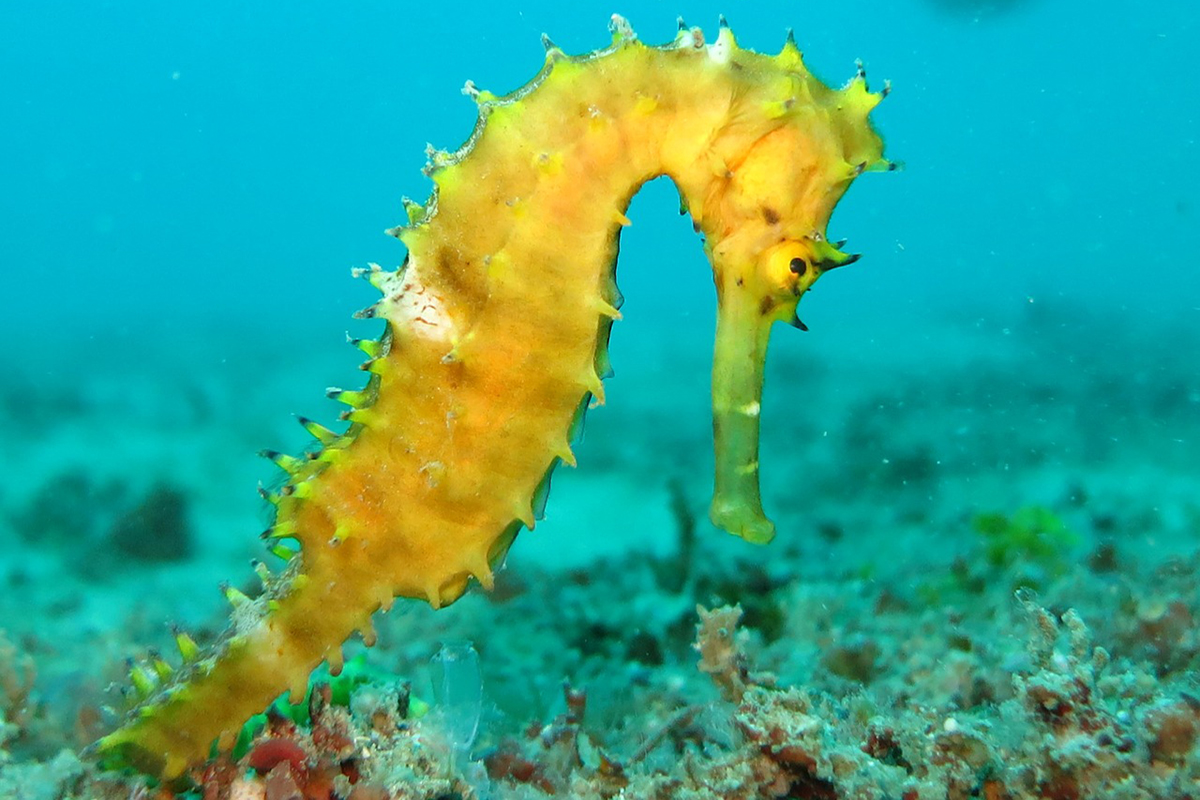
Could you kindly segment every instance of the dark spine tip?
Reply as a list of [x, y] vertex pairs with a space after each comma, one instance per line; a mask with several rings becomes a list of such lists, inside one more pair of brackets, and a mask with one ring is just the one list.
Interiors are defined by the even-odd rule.
[[722, 13], [719, 17], [719, 27], [722, 29], [728, 29], [729, 25], [727, 19]]
[[682, 16], [678, 16], [677, 19], [678, 30], [681, 32], [685, 32], [688, 30], [688, 26]]
[[797, 316], [795, 316], [788, 322], [791, 326], [799, 330], [807, 332], [809, 329], [807, 325]]
[[547, 34], [543, 33], [541, 36], [541, 44], [548, 53], [557, 49], [559, 49]]
[[280, 452], [268, 449], [263, 449], [258, 452], [258, 456], [270, 460], [274, 462], [278, 460], [282, 454]]
[[852, 254], [844, 255], [839, 259], [829, 258], [816, 264], [822, 273], [838, 268], [847, 266], [856, 262], [862, 257], [862, 254]]
[[794, 30], [790, 26], [786, 32], [785, 45], [787, 45], [798, 49], [797, 44], [795, 37]]

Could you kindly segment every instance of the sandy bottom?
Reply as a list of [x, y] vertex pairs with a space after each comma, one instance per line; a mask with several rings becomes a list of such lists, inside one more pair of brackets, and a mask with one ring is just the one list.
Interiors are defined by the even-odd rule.
[[[1200, 539], [1200, 339], [1181, 323], [1114, 332], [1099, 314], [1037, 307], [1000, 322], [953, 315], [904, 327], [917, 333], [852, 328], [802, 335], [782, 328], [770, 364], [763, 420], [763, 496], [780, 533], [769, 547], [753, 547], [712, 529], [704, 518], [712, 471], [708, 385], [710, 333], [622, 323], [615, 334], [608, 406], [589, 413], [577, 469], [557, 472], [545, 520], [517, 539], [491, 597], [477, 589], [442, 612], [405, 602], [377, 621], [381, 643], [365, 657], [379, 671], [341, 720], [358, 746], [354, 773], [311, 743], [307, 729], [288, 733], [310, 750], [309, 766], [233, 770], [209, 779], [210, 796], [321, 797], [814, 797], [1182, 797], [1197, 788], [1200, 729], [1197, 552]], [[86, 342], [49, 341], [43, 354], [7, 356], [0, 398], [5, 477], [0, 492], [0, 795], [27, 798], [135, 797], [136, 778], [99, 777], [73, 753], [116, 723], [126, 657], [171, 647], [168, 620], [211, 639], [227, 613], [218, 583], [254, 586], [249, 560], [265, 556], [256, 534], [270, 521], [254, 487], [275, 480], [274, 467], [254, 455], [262, 447], [295, 452], [307, 441], [291, 413], [331, 420], [337, 409], [319, 393], [356, 377], [354, 354], [320, 330], [301, 340], [259, 327], [165, 328], [102, 332]], [[370, 704], [406, 680], [433, 711], [388, 728]], [[699, 633], [707, 667], [697, 670], [697, 607], [740, 605], [743, 613]], [[445, 643], [478, 652], [478, 669], [446, 675]], [[483, 686], [476, 704], [447, 700], [465, 683]], [[564, 700], [563, 682], [587, 694], [586, 714]]]

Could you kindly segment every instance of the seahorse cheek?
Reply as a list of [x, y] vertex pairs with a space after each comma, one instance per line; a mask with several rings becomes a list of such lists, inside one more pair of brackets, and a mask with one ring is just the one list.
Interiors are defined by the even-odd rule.
[[841, 192], [830, 197], [825, 190], [832, 183], [826, 173], [826, 163], [842, 164], [842, 160], [834, 151], [834, 143], [828, 139], [828, 134], [818, 135], [793, 121], [768, 134], [758, 142], [742, 164], [735, 169], [729, 192], [731, 200], [726, 206], [745, 219], [760, 217], [776, 225], [779, 237], [796, 239], [822, 229]]

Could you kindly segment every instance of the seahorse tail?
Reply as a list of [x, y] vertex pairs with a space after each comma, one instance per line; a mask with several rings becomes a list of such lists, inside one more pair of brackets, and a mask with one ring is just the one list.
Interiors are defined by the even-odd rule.
[[[393, 601], [390, 590], [373, 580], [351, 585], [315, 571], [305, 572], [303, 559], [297, 555], [284, 573], [271, 581], [260, 597], [252, 599], [234, 588], [225, 588], [233, 608], [231, 625], [221, 640], [201, 658], [195, 642], [184, 633], [175, 634], [183, 663], [176, 669], [157, 656], [148, 664], [131, 664], [131, 683], [139, 705], [125, 725], [99, 740], [91, 749], [106, 768], [131, 768], [172, 781], [209, 756], [215, 741], [218, 750], [230, 749], [243, 722], [276, 700], [284, 686], [296, 702], [305, 694], [309, 673], [325, 660], [335, 675], [341, 670], [343, 631], [357, 629], [368, 644], [375, 642], [370, 614]], [[346, 594], [357, 596], [350, 603]]]

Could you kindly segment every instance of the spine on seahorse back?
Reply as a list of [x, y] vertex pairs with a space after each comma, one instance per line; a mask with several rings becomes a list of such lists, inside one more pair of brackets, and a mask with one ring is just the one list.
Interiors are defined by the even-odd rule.
[[620, 303], [612, 272], [628, 202], [645, 180], [670, 175], [705, 241], [720, 301], [713, 384], [717, 474], [712, 513], [714, 523], [752, 541], [768, 541], [773, 532], [760, 507], [757, 473], [758, 413], [768, 330], [774, 321], [794, 322], [798, 298], [822, 272], [852, 260], [823, 238], [828, 216], [850, 182], [865, 169], [889, 168], [866, 116], [883, 95], [868, 92], [862, 74], [837, 91], [810, 76], [792, 40], [773, 58], [741, 49], [724, 23], [714, 43], [682, 25], [677, 40], [661, 48], [642, 45], [620, 18], [614, 18], [614, 45], [605, 51], [569, 58], [548, 41], [546, 66], [530, 85], [504, 98], [466, 88], [479, 102], [480, 123], [458, 153], [430, 153], [435, 192], [425, 207], [409, 204], [409, 223], [393, 231], [409, 248], [400, 271], [362, 271], [384, 296], [359, 315], [387, 320], [382, 340], [358, 342], [369, 357], [367, 387], [331, 394], [349, 405], [349, 430], [340, 435], [305, 420], [323, 448], [305, 457], [274, 456], [290, 476], [273, 500], [277, 518], [268, 535], [289, 565], [254, 601], [230, 590], [235, 607], [231, 628], [210, 655], [199, 658], [186, 643], [188, 663], [173, 675], [135, 667], [134, 678], [146, 697], [125, 726], [99, 742], [101, 752], [171, 778], [205, 758], [214, 739], [226, 748], [242, 723], [285, 689], [302, 692], [309, 672], [325, 658], [337, 670], [342, 642], [356, 629], [370, 642], [370, 616], [398, 596], [426, 599], [436, 607], [456, 600], [472, 577], [490, 587], [491, 570], [522, 526], [533, 528], [551, 471], [560, 460], [574, 464], [571, 436], [590, 400], [602, 401], [608, 334]]

